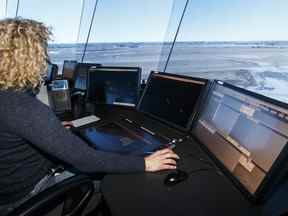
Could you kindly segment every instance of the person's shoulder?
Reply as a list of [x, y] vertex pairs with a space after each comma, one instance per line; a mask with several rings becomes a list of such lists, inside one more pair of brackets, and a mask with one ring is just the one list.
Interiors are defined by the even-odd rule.
[[8, 107], [19, 106], [23, 106], [29, 104], [33, 104], [34, 106], [38, 104], [37, 101], [38, 101], [36, 97], [31, 95], [28, 93], [24, 91], [19, 91], [13, 90], [7, 89], [9, 90], [0, 90], [0, 99], [2, 106]]

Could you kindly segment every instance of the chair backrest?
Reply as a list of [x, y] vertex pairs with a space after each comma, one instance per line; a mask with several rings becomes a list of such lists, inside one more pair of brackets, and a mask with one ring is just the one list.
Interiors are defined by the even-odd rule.
[[33, 197], [25, 202], [17, 208], [8, 214], [8, 216], [66, 216], [81, 216], [84, 210], [92, 196], [94, 192], [94, 187], [93, 183], [89, 177], [78, 175], [80, 176], [75, 176], [62, 181], [38, 194]]

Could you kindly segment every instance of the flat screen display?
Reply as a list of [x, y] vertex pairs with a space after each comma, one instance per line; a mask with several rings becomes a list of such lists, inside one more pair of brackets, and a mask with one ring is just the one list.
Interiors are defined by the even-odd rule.
[[46, 77], [46, 81], [50, 83], [51, 82], [56, 79], [58, 71], [58, 66], [56, 64], [48, 63], [47, 66]]
[[88, 70], [90, 69], [94, 69], [101, 66], [101, 64], [87, 63], [78, 63], [76, 67], [74, 79], [75, 79], [74, 88], [77, 89], [85, 91], [87, 90], [87, 84]]
[[147, 85], [145, 89], [142, 97], [138, 105], [138, 110], [145, 113], [149, 114], [159, 119], [172, 124], [181, 128], [188, 129], [190, 123], [195, 113], [201, 97], [202, 96], [207, 83], [207, 80], [164, 73], [156, 73], [152, 72], [148, 80]]
[[87, 99], [92, 102], [102, 104], [118, 105], [131, 106], [135, 106], [138, 100], [139, 92], [140, 88], [141, 70], [140, 68], [135, 68], [129, 67], [125, 68], [109, 67], [100, 67], [93, 69], [89, 70], [88, 75], [88, 80]]
[[52, 88], [50, 88], [54, 91], [61, 90], [67, 90], [68, 88], [68, 84], [67, 80], [56, 80], [52, 81]]
[[76, 68], [77, 64], [77, 61], [71, 61], [65, 60], [63, 65], [62, 76], [63, 79], [72, 80], [74, 79], [74, 72]]
[[261, 99], [253, 94], [245, 94], [244, 90], [240, 91], [236, 88], [233, 88], [218, 82], [214, 86], [209, 94], [207, 104], [200, 117], [193, 132], [201, 141], [232, 174], [244, 187], [251, 195], [256, 196], [262, 186], [265, 188], [264, 181], [271, 174], [279, 156], [287, 144], [288, 138], [288, 111], [280, 106], [274, 104]]
[[155, 138], [149, 133], [139, 129], [139, 130], [132, 131], [125, 127], [126, 126], [121, 126], [116, 123], [112, 122], [96, 128], [97, 127], [93, 127], [82, 129], [80, 133], [82, 137], [84, 137], [92, 146], [98, 150], [109, 152], [113, 152], [117, 153], [126, 154], [143, 155], [148, 154], [158, 148], [165, 143], [163, 143]]
[[47, 66], [46, 76], [46, 80], [47, 82], [51, 82], [53, 80], [52, 76], [53, 78], [53, 65], [50, 63], [48, 63]]

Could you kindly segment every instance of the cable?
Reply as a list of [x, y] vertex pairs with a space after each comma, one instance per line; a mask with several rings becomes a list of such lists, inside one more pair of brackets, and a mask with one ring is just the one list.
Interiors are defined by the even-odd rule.
[[94, 20], [95, 15], [96, 11], [96, 10], [98, 3], [99, 0], [96, 0], [95, 3], [92, 16], [89, 28], [88, 34], [86, 40], [86, 44], [85, 42], [83, 54], [81, 60], [81, 62], [83, 62], [86, 54], [87, 47], [88, 41], [89, 43], [90, 35], [91, 31]]

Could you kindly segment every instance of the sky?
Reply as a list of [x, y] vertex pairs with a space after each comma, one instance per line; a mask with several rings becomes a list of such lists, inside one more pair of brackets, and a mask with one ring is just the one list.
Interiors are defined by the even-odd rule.
[[[288, 40], [288, 30], [287, 26], [288, 14], [288, 0], [190, 0], [178, 37], [178, 41], [244, 41], [267, 40]], [[155, 41], [172, 40], [181, 16], [186, 0], [99, 0], [90, 38], [90, 42], [146, 42]], [[86, 39], [93, 9], [96, 0], [26, 0], [20, 0], [18, 15], [23, 17], [36, 19], [44, 22], [53, 28], [55, 43], [72, 43], [77, 41], [82, 5], [82, 1], [85, 3], [84, 12], [82, 23], [80, 30], [79, 41], [83, 43]], [[17, 0], [8, 0], [7, 10], [9, 18], [15, 16]], [[5, 4], [6, 0], [0, 0], [0, 18], [5, 15]]]
[[288, 40], [288, 30], [287, 26], [288, 14], [288, 0], [190, 0], [190, 3], [184, 19], [178, 39], [184, 41], [189, 41], [193, 40], [197, 41], [201, 40], [208, 41], [243, 41], [266, 40]]
[[5, 16], [6, 1], [2, 0], [0, 0], [0, 19], [4, 18]]
[[106, 42], [113, 41], [119, 41], [123, 42], [128, 41], [163, 41], [169, 21], [171, 12], [173, 7], [173, 0], [144, 0], [146, 1], [138, 0], [100, 0], [98, 6], [96, 13], [95, 20], [93, 24], [93, 29], [90, 37], [92, 41], [98, 41], [98, 40]]

